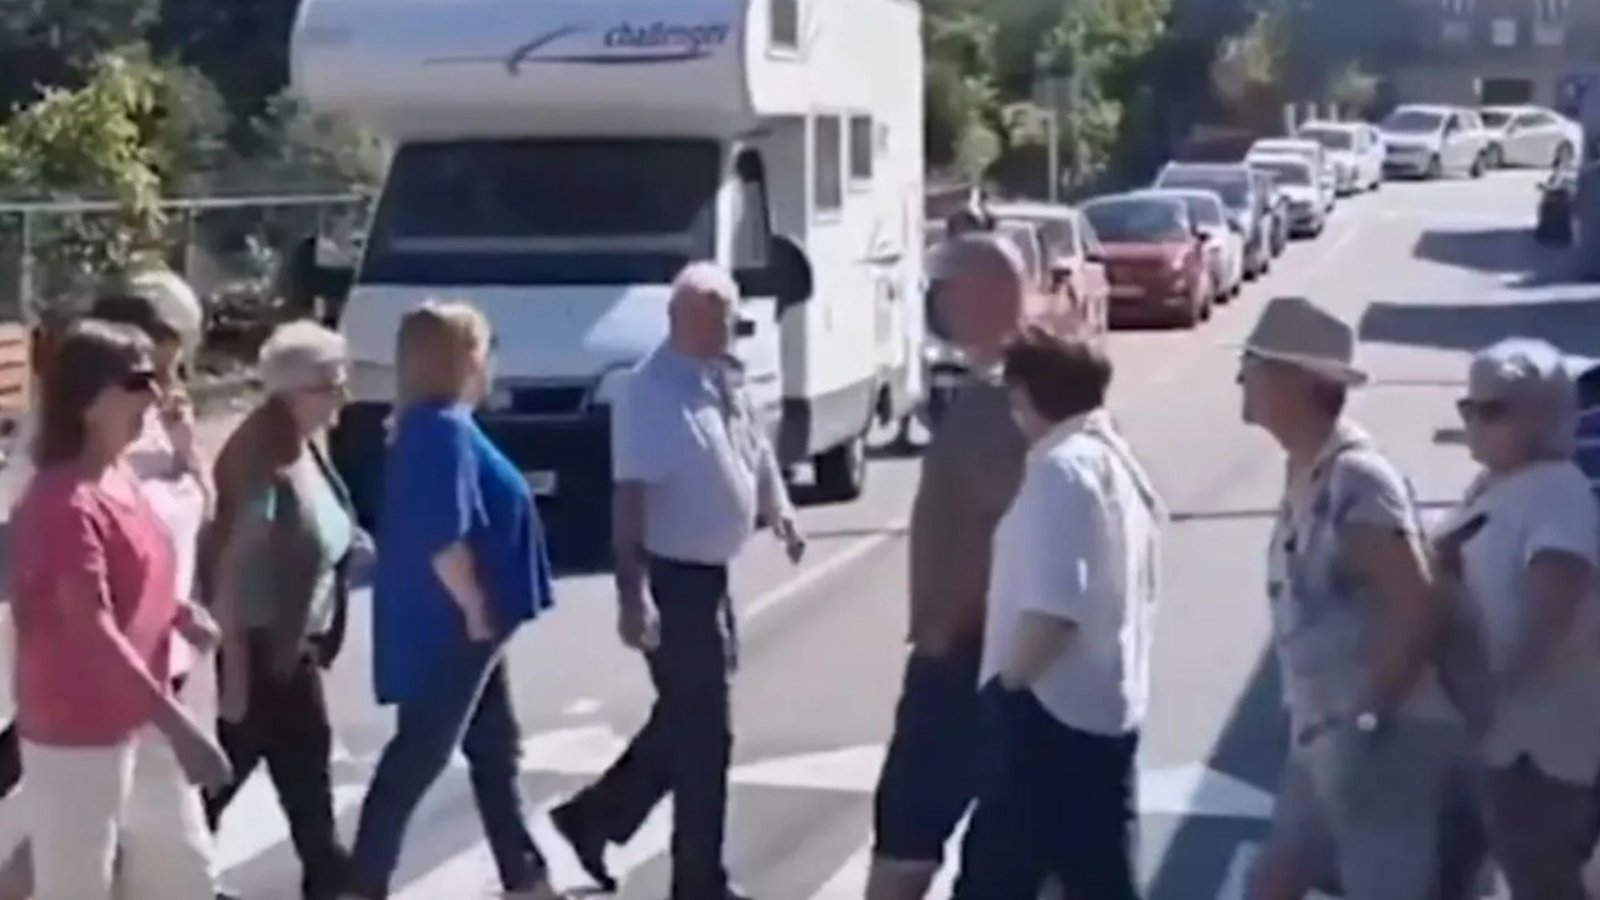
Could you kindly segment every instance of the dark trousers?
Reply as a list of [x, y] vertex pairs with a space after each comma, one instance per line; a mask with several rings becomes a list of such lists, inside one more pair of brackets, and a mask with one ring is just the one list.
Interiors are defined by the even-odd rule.
[[21, 766], [20, 745], [15, 723], [13, 722], [0, 733], [0, 798], [10, 795], [19, 783], [21, 776]]
[[399, 860], [405, 832], [420, 800], [445, 769], [457, 745], [466, 757], [475, 800], [503, 887], [508, 891], [527, 890], [545, 878], [545, 864], [525, 824], [518, 783], [520, 735], [498, 644], [462, 644], [433, 668], [425, 691], [398, 703], [396, 732], [383, 750], [364, 801], [350, 863], [349, 893], [374, 900], [387, 897], [390, 880]]
[[914, 652], [908, 657], [894, 727], [874, 797], [874, 854], [882, 859], [941, 864], [944, 846], [971, 805], [978, 787], [985, 723], [978, 688], [981, 648], [976, 640], [937, 657]]
[[650, 674], [658, 696], [648, 722], [613, 766], [593, 785], [573, 799], [568, 807], [610, 842], [623, 844], [638, 830], [650, 811], [670, 793], [674, 796], [672, 898], [676, 900], [721, 900], [728, 888], [723, 859], [727, 783], [732, 741], [729, 700], [729, 679], [736, 643], [729, 603], [727, 568], [652, 559], [649, 565], [650, 589], [659, 613], [661, 643], [647, 658]]
[[1057, 721], [1030, 691], [1003, 691], [995, 684], [984, 691], [992, 716], [991, 757], [962, 851], [962, 863], [952, 900], [1036, 900], [1048, 879], [1054, 876], [1073, 900], [1138, 900], [1134, 863], [1136, 735], [1106, 736], [1076, 730]]
[[258, 765], [264, 762], [289, 825], [290, 835], [303, 869], [302, 889], [306, 898], [334, 898], [342, 888], [345, 853], [339, 843], [334, 817], [330, 763], [332, 731], [320, 669], [308, 654], [289, 673], [272, 672], [270, 646], [265, 640], [251, 636], [248, 666], [248, 705], [242, 722], [218, 721], [218, 737], [235, 773], [232, 784], [206, 796], [206, 815], [214, 832], [225, 809]]

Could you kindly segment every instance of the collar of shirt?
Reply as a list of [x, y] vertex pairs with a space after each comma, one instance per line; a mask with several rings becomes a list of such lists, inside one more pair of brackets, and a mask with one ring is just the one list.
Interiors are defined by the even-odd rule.
[[1033, 444], [1028, 453], [1030, 460], [1037, 460], [1047, 455], [1070, 437], [1086, 430], [1104, 430], [1110, 428], [1110, 413], [1102, 408], [1097, 409], [1063, 420], [1055, 425]]

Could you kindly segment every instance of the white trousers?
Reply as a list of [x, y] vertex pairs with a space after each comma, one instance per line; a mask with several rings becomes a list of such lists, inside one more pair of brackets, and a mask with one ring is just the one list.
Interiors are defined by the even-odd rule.
[[109, 747], [52, 747], [22, 741], [23, 778], [18, 799], [27, 821], [33, 860], [35, 900], [214, 900], [214, 881], [211, 870], [212, 843], [198, 792], [187, 782], [166, 738], [149, 726], [125, 743]]

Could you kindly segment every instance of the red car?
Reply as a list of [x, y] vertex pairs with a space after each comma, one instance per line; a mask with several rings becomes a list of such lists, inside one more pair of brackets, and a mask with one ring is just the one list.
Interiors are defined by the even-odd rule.
[[1112, 323], [1117, 325], [1147, 322], [1193, 327], [1210, 317], [1215, 292], [1208, 263], [1205, 232], [1196, 226], [1182, 200], [1159, 196], [1123, 194], [1099, 198], [1082, 205], [1081, 210], [1098, 235], [1103, 248], [1110, 285]]

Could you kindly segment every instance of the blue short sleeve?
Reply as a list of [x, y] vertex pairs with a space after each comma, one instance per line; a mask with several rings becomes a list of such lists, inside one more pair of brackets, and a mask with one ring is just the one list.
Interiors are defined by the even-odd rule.
[[412, 548], [430, 557], [469, 535], [474, 525], [485, 517], [478, 481], [471, 422], [455, 411], [420, 409], [401, 431], [392, 454], [399, 468], [390, 482], [399, 494], [385, 499], [405, 510], [404, 520], [416, 539]]

